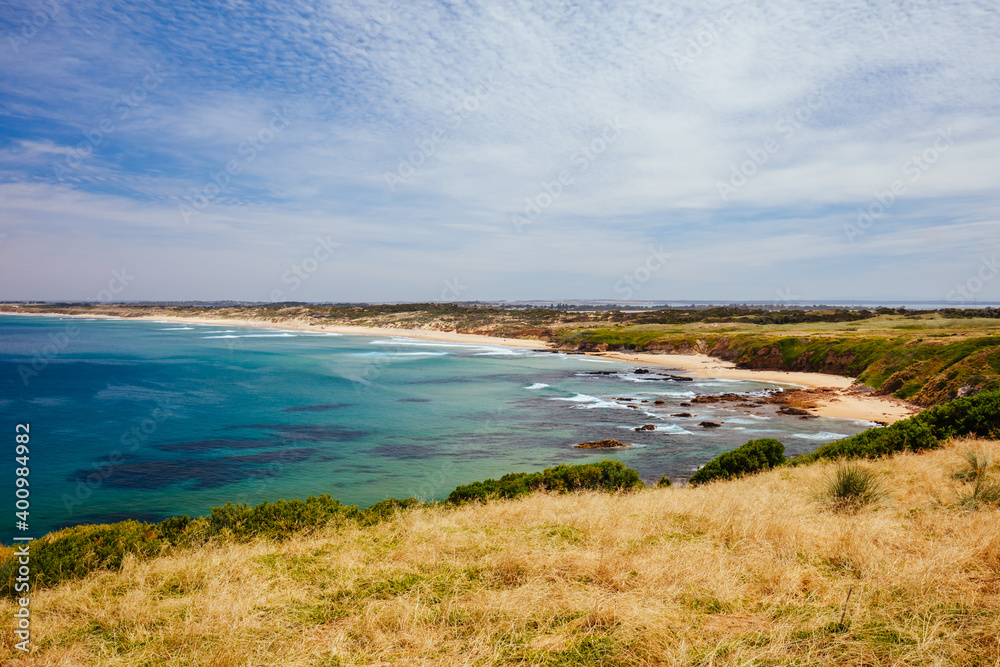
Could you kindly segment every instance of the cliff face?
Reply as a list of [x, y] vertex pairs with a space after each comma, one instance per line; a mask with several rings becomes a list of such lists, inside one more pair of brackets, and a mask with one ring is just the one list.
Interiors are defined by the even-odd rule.
[[663, 341], [652, 342], [644, 347], [642, 351], [669, 354], [705, 354], [736, 363], [739, 367], [748, 369], [817, 372], [840, 375], [848, 375], [851, 367], [857, 359], [857, 354], [850, 350], [841, 352], [829, 350], [817, 360], [815, 352], [805, 351], [794, 357], [790, 364], [781, 347], [763, 342], [747, 344], [729, 336], [723, 336], [713, 339], [698, 338], [693, 340]]

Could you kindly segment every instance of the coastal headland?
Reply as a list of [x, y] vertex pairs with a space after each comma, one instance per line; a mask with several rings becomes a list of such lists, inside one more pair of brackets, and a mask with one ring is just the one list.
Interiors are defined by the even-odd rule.
[[[562, 326], [532, 327], [537, 316], [530, 313], [503, 313], [503, 317], [514, 321], [515, 326], [470, 326], [430, 312], [419, 313], [423, 317], [366, 317], [363, 324], [344, 323], [326, 315], [317, 316], [316, 309], [288, 308], [266, 310], [246, 308], [212, 308], [188, 309], [138, 306], [44, 307], [16, 304], [2, 304], [0, 312], [28, 315], [57, 315], [66, 317], [117, 318], [172, 322], [189, 322], [237, 326], [269, 327], [303, 331], [414, 338], [466, 344], [511, 346], [567, 353], [595, 355], [637, 366], [652, 366], [679, 371], [697, 376], [749, 380], [772, 383], [787, 390], [782, 397], [772, 400], [821, 416], [861, 420], [889, 424], [915, 414], [924, 406], [895, 397], [848, 374], [794, 370], [752, 367], [712, 355], [705, 336], [696, 338], [688, 344], [647, 344], [643, 350], [627, 349], [628, 342], [616, 349], [612, 342], [576, 342], [572, 338], [600, 333], [592, 320], [574, 328], [571, 321], [561, 322]], [[798, 332], [816, 337], [852, 331], [855, 320]], [[635, 327], [638, 336], [649, 338], [649, 325]], [[698, 322], [706, 332], [718, 331], [713, 322]], [[624, 338], [629, 329], [615, 326], [615, 334]], [[983, 325], [980, 321], [970, 321], [970, 332]], [[729, 334], [737, 339], [740, 334]]]

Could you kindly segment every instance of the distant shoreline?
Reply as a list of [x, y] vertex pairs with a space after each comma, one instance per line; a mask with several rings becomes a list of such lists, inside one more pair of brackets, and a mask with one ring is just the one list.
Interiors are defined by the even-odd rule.
[[[916, 414], [921, 409], [895, 398], [850, 391], [856, 380], [843, 376], [817, 373], [772, 371], [737, 368], [733, 363], [705, 355], [633, 353], [622, 352], [587, 352], [588, 356], [612, 359], [635, 365], [654, 365], [687, 372], [696, 376], [759, 381], [805, 389], [815, 406], [811, 411], [820, 416], [877, 422], [892, 423]], [[235, 318], [213, 318], [145, 315], [134, 317], [122, 317], [102, 314], [12, 313], [8, 311], [2, 314], [48, 317], [131, 320], [211, 324], [378, 336], [390, 336], [469, 344], [498, 345], [556, 351], [545, 340], [508, 338], [426, 329], [404, 329], [324, 324], [293, 319], [274, 322]]]

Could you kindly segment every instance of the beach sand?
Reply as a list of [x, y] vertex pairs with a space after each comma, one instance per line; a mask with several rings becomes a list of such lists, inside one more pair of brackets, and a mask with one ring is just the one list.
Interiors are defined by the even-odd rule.
[[[853, 378], [829, 374], [741, 369], [729, 362], [705, 355], [689, 355], [613, 352], [589, 353], [603, 358], [620, 360], [637, 366], [656, 365], [705, 377], [752, 380], [799, 388], [809, 391], [811, 401], [817, 406], [810, 411], [822, 416], [892, 423], [916, 414], [921, 408], [895, 398], [868, 394], [850, 389], [856, 384]], [[501, 345], [537, 349], [551, 349], [547, 342], [540, 340], [505, 338], [427, 329], [382, 328], [324, 324], [301, 320], [282, 320], [274, 323], [257, 320], [161, 316], [145, 316], [126, 318], [94, 314], [90, 315], [38, 315], [56, 317], [76, 317], [96, 319], [127, 319], [170, 322], [192, 322], [210, 324], [263, 327], [304, 331], [415, 338], [448, 342], [489, 345]]]

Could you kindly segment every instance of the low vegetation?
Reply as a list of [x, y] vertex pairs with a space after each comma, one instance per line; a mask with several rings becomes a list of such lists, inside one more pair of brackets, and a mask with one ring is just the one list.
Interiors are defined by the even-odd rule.
[[628, 468], [619, 461], [606, 460], [598, 463], [575, 465], [559, 465], [539, 473], [513, 473], [505, 475], [499, 480], [491, 479], [457, 487], [446, 499], [447, 503], [461, 503], [475, 500], [482, 501], [501, 498], [508, 499], [515, 498], [537, 491], [552, 491], [562, 493], [587, 489], [610, 491], [622, 491], [644, 488], [643, 483], [635, 470]]
[[733, 450], [722, 454], [705, 464], [690, 478], [689, 483], [693, 485], [703, 484], [715, 479], [729, 479], [766, 470], [782, 464], [787, 460], [784, 454], [784, 445], [776, 439], [759, 439], [749, 441], [743, 445]]
[[930, 409], [886, 427], [867, 430], [854, 436], [823, 445], [813, 452], [796, 458], [794, 463], [804, 463], [821, 459], [852, 458], [874, 458], [904, 451], [919, 451], [935, 447], [949, 438], [970, 435], [991, 438], [1000, 437], [1000, 391], [988, 391], [969, 397], [964, 397]]
[[784, 446], [775, 439], [752, 440], [733, 450], [719, 455], [702, 466], [690, 479], [690, 483], [696, 485], [720, 479], [728, 479], [767, 470], [780, 465], [800, 465], [821, 460], [856, 459], [861, 458], [873, 459], [903, 452], [916, 452], [938, 447], [941, 443], [958, 436], [975, 436], [995, 439], [1000, 437], [1000, 391], [988, 391], [935, 407], [886, 427], [868, 429], [859, 434], [823, 445], [812, 452], [789, 459], [784, 458]]
[[882, 500], [888, 494], [879, 475], [870, 468], [854, 462], [841, 462], [835, 469], [825, 483], [821, 498], [837, 511], [857, 512]]

